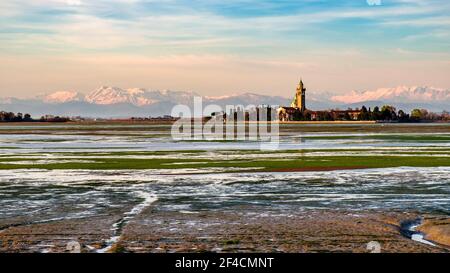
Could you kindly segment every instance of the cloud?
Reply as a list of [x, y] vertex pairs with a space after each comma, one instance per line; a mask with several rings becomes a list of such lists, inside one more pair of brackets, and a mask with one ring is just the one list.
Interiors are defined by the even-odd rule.
[[[46, 51], [71, 53], [86, 50], [108, 50], [151, 53], [156, 55], [170, 53], [196, 54], [201, 52], [218, 53], [266, 54], [270, 50], [272, 54], [292, 53], [299, 47], [306, 51], [321, 45], [325, 41], [328, 46], [338, 46], [348, 40], [360, 47], [367, 47], [373, 38], [376, 43], [380, 38], [368, 34], [377, 31], [391, 32], [393, 27], [398, 28], [395, 36], [389, 36], [390, 43], [396, 42], [395, 47], [399, 47], [405, 36], [415, 36], [417, 41], [425, 34], [442, 32], [450, 24], [450, 4], [443, 0], [420, 1], [416, 0], [399, 0], [383, 1], [384, 6], [374, 8], [355, 5], [355, 1], [343, 1], [320, 4], [313, 1], [306, 1], [295, 3], [264, 0], [232, 0], [227, 2], [212, 0], [175, 1], [105, 0], [88, 1], [74, 0], [14, 0], [0, 2], [0, 9], [5, 17], [2, 22], [3, 29], [0, 33], [1, 49], [17, 53], [25, 51], [41, 54]], [[411, 26], [419, 28], [416, 33], [411, 34]], [[356, 42], [354, 37], [365, 37]], [[234, 15], [229, 11], [235, 11], [239, 15]], [[367, 29], [357, 27], [363, 24]], [[429, 42], [424, 38], [423, 43]]]
[[442, 26], [446, 27], [450, 26], [450, 16], [435, 16], [431, 17], [426, 17], [410, 19], [406, 19], [394, 21], [387, 21], [382, 23], [383, 25], [392, 26], [418, 26], [422, 27], [431, 26]]
[[[145, 45], [144, 39], [151, 45], [158, 42], [179, 45], [185, 42], [187, 46], [192, 45], [196, 39], [196, 45], [202, 46], [201, 40], [210, 46], [228, 41], [226, 45], [230, 46], [235, 40], [244, 38], [256, 42], [267, 40], [267, 34], [287, 42], [293, 38], [288, 35], [296, 35], [303, 30], [302, 36], [296, 40], [313, 39], [318, 35], [316, 28], [322, 24], [332, 23], [337, 21], [357, 19], [372, 20], [374, 25], [406, 25], [412, 22], [419, 24], [432, 26], [437, 24], [442, 25], [448, 24], [449, 16], [444, 14], [438, 19], [421, 18], [421, 16], [445, 11], [447, 5], [420, 5], [415, 1], [395, 1], [396, 5], [386, 5], [381, 9], [375, 8], [330, 6], [329, 8], [308, 8], [308, 2], [300, 4], [305, 6], [305, 11], [298, 9], [280, 14], [267, 12], [268, 7], [277, 7], [276, 2], [266, 1], [259, 3], [252, 1], [230, 1], [229, 5], [237, 8], [245, 6], [257, 6], [254, 12], [260, 12], [258, 16], [251, 12], [235, 17], [221, 11], [220, 7], [225, 6], [218, 1], [192, 1], [192, 7], [183, 1], [148, 1], [126, 0], [81, 2], [80, 0], [36, 0], [32, 1], [12, 0], [13, 4], [0, 4], [6, 7], [11, 15], [21, 14], [20, 18], [4, 24], [4, 28], [21, 27], [28, 27], [32, 24], [41, 29], [52, 33], [49, 40], [62, 43], [72, 41], [71, 47], [78, 45], [82, 48], [122, 47], [124, 43]], [[105, 44], [97, 41], [105, 38]], [[49, 18], [54, 13], [60, 15]], [[332, 24], [325, 27], [333, 29]], [[111, 35], [118, 37], [113, 39]], [[118, 42], [121, 38], [123, 43]], [[66, 47], [65, 43], [60, 45]]]
[[75, 6], [79, 6], [83, 4], [82, 1], [78, 0], [66, 0], [66, 2], [68, 5]]
[[382, 4], [382, 1], [380, 0], [366, 0], [367, 4], [371, 6], [378, 6]]
[[[237, 87], [230, 83], [238, 74], [255, 73], [248, 80], [274, 77], [282, 86], [288, 78], [306, 74], [313, 79], [313, 86], [328, 88], [335, 84], [340, 91], [353, 84], [357, 86], [369, 85], [372, 80], [365, 79], [364, 74], [377, 73], [390, 66], [406, 69], [416, 63], [437, 61], [448, 56], [445, 45], [449, 44], [450, 4], [447, 0], [383, 0], [381, 6], [368, 6], [366, 0], [318, 1], [234, 0], [227, 1], [211, 0], [166, 0], [162, 1], [150, 0], [13, 0], [0, 2], [1, 29], [0, 34], [0, 55], [29, 66], [28, 72], [41, 71], [53, 72], [66, 81], [82, 78], [88, 81], [96, 81], [90, 74], [95, 75], [96, 67], [104, 73], [103, 80], [120, 78], [141, 81], [149, 70], [169, 82], [171, 73], [181, 80], [187, 73], [197, 80], [206, 74], [219, 81], [221, 68], [226, 70], [222, 84], [231, 88]], [[438, 71], [427, 78], [442, 85], [447, 83]], [[206, 90], [214, 88], [211, 84], [195, 84], [185, 79], [182, 83]], [[78, 77], [70, 78], [59, 72], [66, 69]], [[255, 85], [242, 79], [239, 83], [244, 87], [251, 87]], [[404, 84], [387, 75], [382, 75], [394, 84]], [[448, 64], [440, 64], [439, 69], [448, 71]], [[330, 84], [320, 82], [322, 77], [328, 77]], [[22, 77], [18, 67], [17, 74], [8, 74], [12, 77]], [[44, 77], [29, 82], [39, 82], [48, 78]], [[400, 73], [397, 78], [404, 80], [406, 76]], [[61, 61], [48, 68], [53, 60]], [[189, 69], [196, 70], [198, 74], [184, 71]], [[88, 66], [88, 72], [78, 68]], [[52, 84], [49, 77], [45, 84]], [[41, 58], [42, 62], [32, 61]], [[157, 75], [151, 79], [159, 80]]]

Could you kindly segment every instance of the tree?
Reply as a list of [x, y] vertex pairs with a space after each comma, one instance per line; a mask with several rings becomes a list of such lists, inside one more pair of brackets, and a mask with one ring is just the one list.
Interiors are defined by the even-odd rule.
[[381, 110], [381, 118], [384, 120], [394, 120], [397, 118], [396, 115], [396, 108], [390, 105], [384, 105]]
[[360, 114], [358, 115], [358, 119], [361, 120], [369, 120], [371, 118], [369, 113], [366, 107], [364, 106], [362, 106]]
[[428, 111], [424, 109], [413, 109], [411, 112], [411, 119], [418, 121], [423, 120], [425, 119], [428, 114]]
[[305, 110], [307, 111], [304, 111], [303, 117], [304, 115], [304, 120], [309, 121], [311, 120], [311, 112], [309, 110]]
[[352, 118], [350, 116], [348, 112], [345, 112], [343, 119], [346, 120], [351, 120]]
[[0, 111], [0, 123], [1, 121], [6, 122], [15, 122], [28, 121], [32, 121], [30, 114], [26, 114], [24, 115], [21, 113], [20, 112], [16, 114], [12, 112]]
[[381, 117], [381, 113], [378, 106], [375, 106], [372, 113], [371, 118], [371, 120], [379, 120]]
[[429, 114], [428, 110], [424, 109], [419, 110], [421, 111], [422, 118], [426, 120], [430, 119], [430, 112]]
[[395, 114], [396, 108], [390, 105], [383, 105], [383, 107], [381, 107], [381, 117], [385, 120], [390, 120], [395, 119], [396, 115]]
[[441, 117], [440, 119], [444, 121], [450, 121], [450, 113], [448, 111], [444, 111], [441, 113]]
[[15, 114], [13, 112], [9, 112], [1, 111], [0, 114], [0, 121], [14, 121], [15, 117]]
[[400, 121], [404, 122], [409, 120], [409, 115], [404, 112], [403, 110], [399, 110], [397, 115], [399, 120]]
[[322, 112], [318, 112], [317, 117], [318, 115], [317, 120], [322, 121], [329, 121], [333, 120], [332, 116], [331, 116], [330, 112], [326, 111], [320, 111]]

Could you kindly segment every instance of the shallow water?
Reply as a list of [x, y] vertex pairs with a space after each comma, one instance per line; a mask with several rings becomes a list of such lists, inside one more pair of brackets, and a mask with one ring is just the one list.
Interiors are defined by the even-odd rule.
[[[81, 218], [108, 213], [112, 209], [127, 208], [129, 212], [138, 212], [151, 204], [156, 210], [194, 213], [204, 210], [237, 210], [244, 205], [253, 205], [282, 214], [288, 214], [293, 210], [321, 209], [368, 210], [388, 210], [450, 213], [450, 167], [413, 168], [409, 167], [397, 168], [284, 173], [222, 173], [224, 169], [208, 168], [209, 174], [195, 174], [199, 169], [151, 170], [51, 170], [34, 169], [0, 170], [0, 223], [13, 219], [24, 219], [29, 222], [41, 222], [63, 219]], [[140, 126], [127, 125], [126, 136], [115, 135], [115, 127], [106, 125], [90, 127], [88, 132], [81, 127], [63, 126], [46, 127], [53, 129], [43, 133], [40, 126], [26, 127], [4, 126], [0, 128], [0, 154], [3, 158], [24, 157], [25, 161], [9, 162], [14, 165], [29, 163], [28, 159], [39, 158], [38, 163], [69, 162], [80, 162], [79, 157], [73, 158], [55, 152], [105, 152], [104, 158], [111, 157], [108, 152], [127, 151], [167, 151], [204, 150], [208, 152], [193, 154], [180, 153], [157, 155], [158, 158], [211, 158], [224, 157], [220, 150], [237, 150], [227, 155], [227, 160], [278, 157], [281, 161], [293, 155], [280, 153], [271, 155], [262, 153], [242, 154], [238, 151], [257, 150], [261, 145], [257, 142], [197, 142], [173, 141], [167, 134], [167, 126], [147, 126], [152, 130], [145, 130]], [[369, 132], [348, 133], [327, 131], [316, 132], [317, 126], [309, 126], [315, 130], [300, 133], [292, 128], [282, 133], [279, 150], [313, 149], [327, 152], [304, 152], [305, 156], [349, 155], [358, 161], [358, 156], [380, 154], [397, 156], [399, 152], [438, 151], [448, 151], [450, 142], [434, 141], [415, 141], [371, 139], [370, 136], [381, 134]], [[319, 135], [342, 136], [336, 139], [315, 139], [306, 137]], [[102, 155], [84, 155], [83, 160], [88, 162], [93, 157], [98, 158]], [[133, 158], [155, 158], [151, 155], [132, 155]], [[22, 133], [7, 134], [7, 130], [26, 130]], [[404, 132], [403, 136], [421, 134]], [[347, 135], [362, 137], [348, 139]], [[151, 202], [142, 196], [151, 196]], [[339, 149], [344, 151], [328, 151], [330, 149]], [[111, 135], [97, 135], [92, 132], [106, 134]], [[447, 131], [439, 135], [449, 135]], [[425, 131], [424, 135], [433, 134]]]
[[[46, 126], [0, 126], [0, 154], [7, 153], [50, 152], [75, 150], [88, 152], [93, 150], [100, 151], [172, 151], [195, 150], [252, 150], [261, 148], [261, 143], [256, 141], [221, 141], [217, 142], [209, 141], [173, 141], [170, 135], [170, 125], [48, 125]], [[375, 124], [347, 125], [338, 124], [334, 125], [310, 125], [288, 125], [280, 127], [280, 137], [279, 150], [311, 149], [353, 149], [396, 148], [422, 148], [433, 147], [450, 148], [450, 141], [410, 141], [400, 139], [406, 136], [414, 137], [435, 136], [448, 137], [450, 133], [450, 124], [408, 124], [406, 130], [402, 124]], [[373, 138], [375, 136], [391, 136], [388, 140]], [[318, 137], [339, 137], [328, 139], [313, 138]]]
[[450, 205], [450, 167], [424, 168], [403, 168], [359, 170], [350, 170], [322, 172], [272, 173], [229, 173], [186, 175], [172, 175], [160, 174], [150, 170], [128, 171], [119, 170], [115, 171], [29, 170], [0, 170], [0, 219], [24, 216], [30, 216], [35, 221], [46, 221], [57, 218], [79, 218], [105, 213], [116, 207], [133, 205], [137, 206], [146, 200], [142, 195], [148, 195], [158, 200], [155, 205], [158, 210], [193, 212], [204, 210], [232, 210], [244, 205], [254, 205], [288, 214], [291, 210], [322, 209], [368, 210], [373, 209], [449, 213]]

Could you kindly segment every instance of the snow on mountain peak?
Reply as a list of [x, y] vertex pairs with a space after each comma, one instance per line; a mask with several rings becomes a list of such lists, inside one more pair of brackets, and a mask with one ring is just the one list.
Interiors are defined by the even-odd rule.
[[141, 88], [130, 88], [126, 90], [130, 95], [140, 95], [146, 93], [144, 92], [148, 92], [145, 89]]
[[195, 94], [191, 92], [173, 91], [168, 90], [158, 91], [151, 91], [141, 88], [130, 88], [125, 90], [120, 88], [103, 86], [89, 93], [85, 99], [88, 102], [94, 104], [100, 104], [105, 105], [121, 103], [129, 103], [138, 106], [144, 106], [153, 104], [160, 101], [170, 101], [174, 103], [184, 103], [191, 99]]
[[355, 103], [367, 101], [375, 101], [386, 100], [403, 103], [408, 102], [439, 102], [450, 101], [450, 90], [440, 89], [442, 88], [411, 86], [413, 87], [403, 86], [400, 86], [392, 88], [380, 88], [376, 90], [360, 92], [353, 91], [348, 94], [334, 96], [330, 97], [332, 101], [344, 103]]
[[[43, 102], [55, 104], [76, 101], [99, 105], [130, 104], [138, 107], [180, 104], [191, 105], [195, 96], [200, 96], [193, 92], [176, 91], [168, 90], [149, 90], [141, 88], [134, 88], [124, 89], [117, 87], [101, 86], [85, 96], [77, 92], [71, 91], [59, 91], [40, 97]], [[424, 104], [424, 103], [441, 105], [446, 104], [450, 104], [450, 90], [431, 87], [411, 86], [400, 86], [392, 88], [380, 88], [375, 90], [362, 92], [353, 91], [343, 95], [334, 95], [330, 94], [317, 96], [313, 93], [309, 93], [307, 100], [313, 105], [323, 102], [325, 97], [331, 98], [326, 103], [331, 105], [336, 104], [349, 104], [373, 101], [379, 101], [396, 104], [403, 103]], [[287, 104], [290, 99], [279, 97], [259, 95], [252, 93], [243, 93], [224, 96], [203, 96], [204, 103], [210, 103], [222, 105], [237, 104], [250, 104], [259, 105], [263, 104], [282, 105]], [[5, 103], [9, 103], [5, 99]]]
[[134, 89], [130, 89], [126, 90], [116, 87], [111, 87], [103, 86], [93, 91], [85, 97], [85, 101], [94, 104], [107, 105], [112, 104], [125, 103], [129, 103], [137, 105], [148, 103], [146, 101], [139, 98], [139, 95], [143, 93], [143, 90]]
[[83, 95], [77, 92], [73, 91], [58, 91], [53, 93], [45, 95], [42, 99], [44, 102], [49, 103], [65, 103], [73, 101], [82, 101], [83, 99]]

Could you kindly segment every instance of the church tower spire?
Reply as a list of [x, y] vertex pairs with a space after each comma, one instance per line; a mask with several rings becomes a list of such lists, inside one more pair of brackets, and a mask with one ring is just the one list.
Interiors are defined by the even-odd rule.
[[296, 92], [294, 100], [291, 105], [291, 107], [299, 108], [298, 109], [302, 112], [306, 110], [305, 100], [306, 94], [306, 88], [304, 88], [304, 85], [301, 77], [300, 80], [296, 90]]

